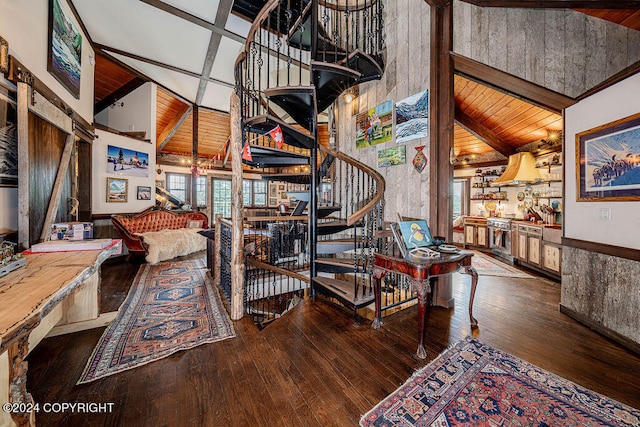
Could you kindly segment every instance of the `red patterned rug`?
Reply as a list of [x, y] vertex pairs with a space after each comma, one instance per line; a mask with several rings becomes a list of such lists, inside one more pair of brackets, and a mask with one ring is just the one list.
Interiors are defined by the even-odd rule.
[[112, 324], [106, 329], [77, 384], [85, 383], [155, 361], [168, 356], [176, 352], [235, 336], [231, 322], [210, 279], [203, 261], [197, 260], [161, 263], [154, 265], [145, 264], [141, 267], [133, 283], [126, 299]]
[[442, 427], [465, 426], [532, 426], [541, 427], [636, 426], [640, 425], [640, 411], [608, 398], [548, 372], [506, 353], [499, 351], [470, 338], [459, 342], [412, 376], [408, 381], [365, 415], [360, 422], [360, 426], [423, 426]]

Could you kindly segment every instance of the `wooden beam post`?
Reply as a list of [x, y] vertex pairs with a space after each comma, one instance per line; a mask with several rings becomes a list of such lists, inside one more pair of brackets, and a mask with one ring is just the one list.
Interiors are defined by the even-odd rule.
[[[453, 62], [450, 56], [453, 46], [453, 6], [451, 0], [442, 0], [431, 3], [430, 66], [430, 93], [432, 113], [430, 115], [430, 201], [429, 224], [435, 236], [443, 236], [447, 242], [451, 242], [453, 238], [453, 204], [452, 200], [453, 186], [453, 173], [454, 169], [449, 160], [449, 153], [453, 145], [454, 107], [454, 74]], [[437, 279], [434, 304], [447, 308], [453, 306], [454, 302], [452, 297], [451, 280], [447, 275]]]
[[245, 274], [243, 246], [243, 205], [242, 182], [242, 157], [241, 159], [242, 147], [241, 110], [239, 98], [234, 91], [231, 96], [230, 103], [231, 144], [230, 148], [233, 152], [232, 161], [232, 241], [231, 270], [231, 319], [237, 320], [243, 317], [244, 278]]
[[18, 102], [17, 109], [18, 135], [18, 180], [19, 184], [18, 191], [18, 240], [19, 250], [24, 250], [30, 248], [29, 192], [30, 187], [29, 180], [29, 128], [28, 124], [29, 120], [29, 87], [26, 83], [18, 82], [17, 85], [18, 90], [17, 97]]
[[199, 136], [198, 133], [199, 111], [198, 106], [194, 106], [192, 113], [192, 147], [191, 170], [191, 205], [193, 210], [197, 210], [197, 179], [198, 175], [197, 171], [198, 165], [198, 140]]
[[51, 234], [50, 231], [50, 227], [55, 217], [58, 210], [65, 179], [69, 168], [70, 161], [75, 145], [75, 138], [73, 133], [67, 135], [66, 141], [56, 176], [52, 193], [43, 226], [40, 240], [44, 242], [49, 240]]
[[453, 166], [449, 161], [449, 151], [453, 147], [454, 97], [453, 62], [449, 54], [453, 47], [453, 7], [451, 1], [431, 6], [431, 19], [430, 94], [432, 109], [430, 116], [430, 168], [430, 208], [429, 223], [434, 235], [443, 236], [448, 241], [452, 241], [453, 222], [452, 213]]

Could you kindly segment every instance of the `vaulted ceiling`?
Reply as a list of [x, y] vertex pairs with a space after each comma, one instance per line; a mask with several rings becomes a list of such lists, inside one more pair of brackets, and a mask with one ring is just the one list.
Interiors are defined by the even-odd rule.
[[[112, 0], [108, 1], [70, 0], [97, 52], [95, 74], [95, 101], [96, 113], [147, 81], [158, 82], [156, 135], [159, 153], [190, 156], [192, 144], [194, 105], [198, 106], [198, 150], [201, 157], [212, 158], [222, 153], [229, 134], [229, 100], [234, 83], [233, 64], [242, 48], [251, 23], [239, 14], [254, 15], [266, 0], [225, 0]], [[496, 151], [506, 155], [509, 151], [546, 137], [549, 131], [561, 130], [562, 121], [559, 115], [498, 90], [461, 76], [455, 76], [456, 123], [454, 133], [456, 156], [468, 157]], [[640, 10], [578, 9], [581, 12], [640, 30]], [[516, 7], [513, 0], [465, 0], [481, 6]], [[564, 0], [546, 0], [572, 7], [579, 2]], [[507, 145], [501, 150], [499, 145], [486, 143], [488, 136]], [[596, 7], [603, 7], [602, 1], [591, 0]]]

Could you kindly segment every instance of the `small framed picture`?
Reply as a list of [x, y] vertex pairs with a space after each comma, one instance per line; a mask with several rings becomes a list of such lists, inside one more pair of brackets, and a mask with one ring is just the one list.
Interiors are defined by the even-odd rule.
[[284, 191], [285, 189], [285, 184], [279, 184], [278, 189], [280, 191]]
[[277, 206], [278, 202], [277, 198], [269, 198], [269, 206], [274, 207], [272, 206]]
[[106, 202], [117, 202], [126, 203], [128, 200], [128, 179], [115, 178], [107, 177], [106, 196]]
[[151, 187], [147, 186], [138, 186], [137, 189], [137, 200], [151, 200]]
[[165, 188], [165, 181], [163, 180], [156, 180], [155, 182], [156, 187], [163, 188]]

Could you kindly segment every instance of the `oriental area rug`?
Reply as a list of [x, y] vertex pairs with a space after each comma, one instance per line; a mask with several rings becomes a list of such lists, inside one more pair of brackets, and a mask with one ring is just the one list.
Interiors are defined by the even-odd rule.
[[221, 302], [217, 291], [213, 287], [203, 260], [195, 260], [159, 263], [155, 265], [143, 264], [134, 280], [126, 300], [119, 309], [117, 317], [105, 331], [87, 364], [77, 384], [85, 383], [146, 364], [168, 356], [179, 351], [188, 349], [204, 344], [218, 341], [235, 336], [232, 324]]
[[472, 265], [477, 271], [478, 275], [507, 277], [524, 278], [533, 278], [533, 276], [521, 271], [516, 268], [498, 260], [476, 251], [470, 251], [474, 253], [472, 259]]
[[429, 364], [418, 371], [403, 385], [361, 418], [360, 426], [419, 426], [442, 427], [467, 426], [529, 426], [544, 427], [637, 426], [640, 422], [640, 411], [603, 396], [510, 355], [499, 351], [468, 337], [454, 345]]

